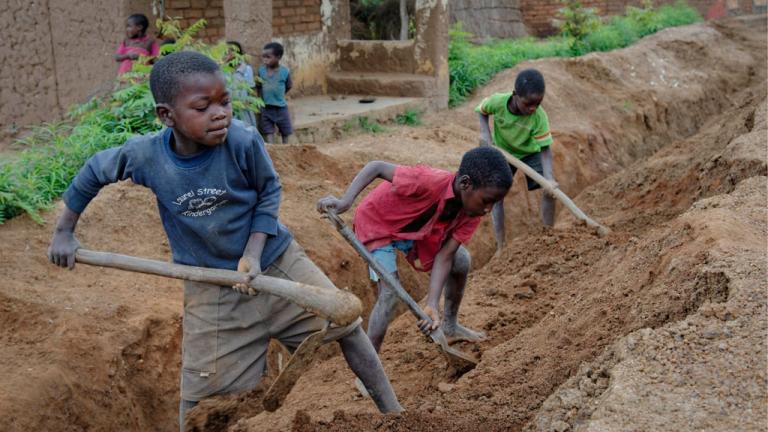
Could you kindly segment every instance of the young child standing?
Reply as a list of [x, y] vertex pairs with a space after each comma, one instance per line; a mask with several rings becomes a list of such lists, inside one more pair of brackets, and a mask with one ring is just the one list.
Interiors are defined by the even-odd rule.
[[[233, 78], [233, 83], [242, 87], [243, 84], [249, 88], [256, 89], [256, 84], [254, 78], [254, 73], [252, 68], [246, 61], [239, 61], [236, 66]], [[246, 124], [255, 128], [257, 127], [256, 116], [251, 110], [243, 110], [238, 115], [238, 119], [242, 121]], [[242, 56], [243, 52], [241, 44], [236, 41], [228, 41], [227, 43], [236, 54]], [[234, 90], [236, 96], [244, 97], [247, 90], [241, 88]], [[237, 57], [231, 54], [227, 61], [232, 61]]]
[[[281, 185], [260, 135], [240, 122], [231, 120], [230, 96], [223, 76], [217, 64], [202, 54], [186, 51], [165, 56], [152, 67], [149, 84], [156, 103], [156, 113], [166, 128], [157, 133], [131, 139], [120, 147], [99, 152], [86, 163], [64, 195], [65, 208], [58, 221], [48, 253], [50, 260], [59, 266], [73, 268], [79, 243], [73, 235], [79, 216], [104, 185], [127, 179], [151, 189], [156, 196], [162, 222], [169, 240], [174, 262], [189, 265], [243, 271], [253, 277], [262, 274], [330, 288], [334, 285], [315, 265], [278, 219]], [[180, 426], [183, 431], [185, 413], [202, 399], [217, 394], [240, 392], [254, 388], [259, 382], [264, 371], [269, 339], [274, 338], [293, 350], [309, 335], [324, 328], [326, 321], [281, 298], [263, 293], [256, 296], [243, 295], [231, 287], [185, 281], [181, 381]], [[369, 391], [381, 412], [402, 411], [374, 348], [360, 327], [359, 321], [345, 327], [331, 327], [325, 340], [337, 340], [349, 365]], [[236, 286], [240, 292], [248, 289], [244, 286]]]
[[[514, 92], [497, 93], [485, 98], [475, 109], [479, 114], [481, 137], [481, 145], [487, 146], [493, 145], [521, 160], [548, 180], [554, 183], [553, 170], [553, 158], [551, 148], [553, 141], [550, 130], [548, 117], [541, 104], [545, 94], [545, 84], [543, 75], [536, 69], [527, 69], [520, 72], [516, 78]], [[493, 208], [492, 217], [498, 253], [506, 246], [503, 198]], [[545, 193], [542, 199], [541, 215], [544, 225], [553, 227], [555, 216], [555, 198]], [[541, 188], [538, 183], [527, 177], [527, 189], [531, 191]], [[489, 116], [493, 116], [493, 134], [490, 133]], [[516, 167], [509, 165], [514, 176]]]
[[[386, 180], [365, 197], [356, 210], [354, 221], [354, 233], [383, 267], [397, 278], [396, 249], [405, 253], [408, 261], [416, 270], [430, 272], [430, 276], [425, 311], [433, 323], [420, 321], [417, 326], [426, 334], [441, 326], [450, 343], [461, 340], [475, 341], [484, 338], [484, 334], [465, 328], [458, 323], [458, 313], [471, 263], [470, 254], [463, 245], [468, 243], [479, 224], [481, 217], [490, 211], [493, 205], [505, 196], [512, 184], [512, 174], [507, 162], [497, 149], [482, 147], [468, 151], [462, 158], [458, 172], [454, 173], [425, 166], [401, 166], [379, 161], [370, 162], [357, 174], [341, 200], [331, 196], [321, 199], [317, 206], [320, 212], [334, 211], [339, 214], [349, 209], [360, 192], [376, 179]], [[368, 335], [376, 350], [380, 350], [389, 324], [392, 320], [398, 300], [396, 295], [370, 270], [370, 278], [378, 283], [378, 298], [369, 319]], [[445, 286], [444, 320], [439, 316], [439, 301]]]
[[274, 143], [275, 127], [279, 130], [283, 143], [287, 143], [289, 138], [293, 131], [289, 112], [285, 96], [292, 87], [292, 82], [289, 68], [279, 64], [284, 52], [282, 44], [274, 42], [265, 45], [262, 54], [263, 63], [258, 70], [258, 75], [262, 82], [256, 84], [265, 105], [260, 114], [259, 129], [269, 143]]
[[120, 44], [115, 54], [114, 58], [119, 64], [118, 75], [122, 75], [132, 70], [133, 61], [137, 60], [140, 55], [151, 57], [157, 57], [159, 54], [159, 46], [155, 39], [146, 34], [149, 27], [149, 22], [146, 16], [142, 14], [132, 14], [126, 21], [126, 37]]

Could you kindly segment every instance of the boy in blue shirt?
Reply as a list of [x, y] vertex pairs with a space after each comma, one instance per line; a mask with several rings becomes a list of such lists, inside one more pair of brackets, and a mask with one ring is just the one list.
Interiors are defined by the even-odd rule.
[[265, 137], [268, 143], [274, 143], [275, 125], [279, 130], [284, 144], [288, 142], [289, 136], [293, 133], [290, 115], [285, 97], [287, 92], [292, 88], [292, 83], [289, 69], [279, 63], [284, 53], [283, 46], [275, 42], [265, 44], [262, 54], [263, 63], [258, 70], [258, 75], [262, 82], [256, 85], [265, 104], [260, 114], [259, 125], [259, 130]]
[[[219, 66], [204, 55], [193, 52], [180, 52], [164, 57], [154, 65], [150, 77], [150, 86], [156, 102], [156, 113], [167, 128], [157, 133], [130, 139], [122, 146], [97, 153], [85, 164], [64, 195], [65, 208], [58, 221], [48, 253], [49, 259], [58, 266], [73, 268], [78, 244], [74, 232], [79, 216], [104, 185], [127, 179], [153, 190], [175, 263], [243, 271], [253, 277], [263, 274], [330, 288], [334, 285], [309, 259], [287, 229], [277, 221], [282, 187], [260, 135], [232, 118], [229, 92]], [[184, 413], [208, 396], [249, 390], [257, 386], [264, 371], [269, 340], [273, 337], [294, 350], [308, 335], [325, 327], [326, 321], [281, 298], [266, 294], [244, 295], [246, 286], [229, 287], [185, 281], [182, 353], [180, 425], [184, 431]], [[376, 353], [358, 321], [346, 327], [331, 327], [325, 340], [337, 340], [351, 368], [367, 387], [381, 412], [402, 411]]]

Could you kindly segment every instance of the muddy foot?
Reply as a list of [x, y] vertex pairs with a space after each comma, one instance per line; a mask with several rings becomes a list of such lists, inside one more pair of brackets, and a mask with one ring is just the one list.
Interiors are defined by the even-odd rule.
[[354, 385], [357, 390], [363, 398], [370, 398], [370, 396], [365, 386], [359, 378], [355, 378]]
[[457, 323], [454, 329], [450, 329], [443, 325], [443, 331], [449, 344], [452, 344], [460, 341], [479, 342], [486, 339], [486, 335], [485, 333], [472, 330], [458, 324]]

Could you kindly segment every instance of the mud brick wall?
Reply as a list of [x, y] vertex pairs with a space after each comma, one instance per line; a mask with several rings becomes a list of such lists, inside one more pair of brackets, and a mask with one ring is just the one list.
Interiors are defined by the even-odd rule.
[[286, 36], [302, 34], [316, 33], [322, 30], [321, 4], [321, 0], [272, 0], [273, 18], [272, 16], [273, 36]]
[[[558, 14], [559, 9], [564, 6], [558, 0], [519, 0], [520, 8], [524, 22], [531, 34], [539, 36], [551, 35], [557, 32], [552, 21]], [[640, 6], [642, 2], [638, 0], [582, 0], [582, 4], [586, 7], [594, 7], [600, 16], [623, 14], [627, 6]], [[708, 10], [719, 0], [688, 0], [688, 4], [697, 9], [702, 16], [706, 16]], [[727, 0], [729, 9], [738, 8], [740, 12], [751, 13], [753, 0]], [[658, 5], [675, 3], [676, 0], [657, 0], [653, 2]]]
[[151, 17], [151, 8], [147, 0], [91, 0], [85, 8], [81, 0], [6, 0], [0, 10], [0, 27], [3, 31], [0, 41], [0, 129], [0, 149], [4, 148], [25, 126], [58, 120], [71, 105], [84, 101], [92, 94], [110, 88], [111, 80], [116, 76], [117, 68], [113, 55], [125, 32], [125, 20], [131, 13], [143, 13]]
[[182, 28], [187, 28], [203, 17], [207, 22], [207, 25], [198, 35], [204, 40], [208, 42], [215, 42], [225, 37], [225, 23], [223, 5], [223, 0], [167, 0], [165, 6], [165, 14], [167, 17], [178, 18]]

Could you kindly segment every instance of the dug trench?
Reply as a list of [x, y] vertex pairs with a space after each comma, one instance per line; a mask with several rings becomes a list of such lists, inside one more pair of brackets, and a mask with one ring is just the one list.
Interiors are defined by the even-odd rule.
[[[593, 401], [617, 394], [614, 368], [631, 362], [634, 351], [622, 348], [631, 337], [634, 345], [652, 345], [656, 332], [683, 322], [708, 319], [730, 310], [750, 333], [762, 325], [758, 314], [742, 309], [765, 269], [759, 260], [739, 260], [740, 253], [753, 257], [756, 242], [765, 243], [765, 216], [754, 203], [765, 202], [765, 65], [764, 16], [669, 29], [621, 50], [573, 59], [539, 60], [502, 73], [460, 108], [427, 116], [423, 127], [393, 129], [382, 134], [358, 136], [316, 146], [276, 146], [269, 149], [285, 188], [280, 218], [338, 286], [352, 289], [370, 310], [375, 297], [364, 266], [338, 235], [314, 211], [315, 200], [329, 193], [338, 194], [367, 160], [383, 159], [405, 164], [423, 163], [454, 170], [463, 152], [476, 145], [478, 134], [473, 107], [486, 95], [511, 88], [517, 71], [533, 65], [547, 77], [546, 107], [555, 133], [555, 174], [562, 189], [593, 216], [611, 226], [612, 234], [600, 238], [561, 212], [555, 229], [540, 228], [537, 213], [539, 195], [524, 193], [519, 176], [506, 201], [510, 246], [495, 258], [490, 222], [485, 220], [469, 246], [475, 263], [462, 309], [463, 323], [488, 332], [488, 341], [458, 346], [481, 359], [477, 368], [461, 377], [447, 376], [444, 359], [416, 332], [411, 316], [403, 315], [392, 324], [381, 359], [408, 413], [400, 416], [378, 416], [372, 403], [355, 394], [351, 373], [331, 346], [305, 375], [277, 413], [259, 412], [258, 402], [243, 397], [247, 409], [210, 423], [237, 430], [473, 430], [481, 423], [488, 430], [579, 428], [603, 409]], [[70, 273], [48, 265], [44, 256], [56, 210], [46, 213], [43, 227], [22, 216], [0, 227], [4, 247], [0, 252], [3, 271], [0, 360], [12, 373], [0, 377], [0, 430], [176, 430], [182, 297], [179, 282], [80, 266]], [[167, 260], [169, 252], [151, 194], [124, 182], [105, 189], [82, 217], [78, 237], [87, 247]], [[403, 283], [418, 298], [423, 297], [426, 276], [405, 270]], [[758, 392], [736, 392], [738, 397], [762, 397]], [[742, 272], [744, 263], [758, 267]]]

